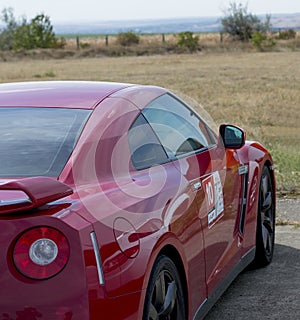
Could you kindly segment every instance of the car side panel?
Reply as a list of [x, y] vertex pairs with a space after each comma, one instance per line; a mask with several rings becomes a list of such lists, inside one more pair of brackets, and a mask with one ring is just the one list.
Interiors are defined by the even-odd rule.
[[[263, 167], [266, 163], [269, 167], [273, 181], [274, 187], [276, 189], [274, 173], [273, 160], [270, 154], [264, 146], [259, 143], [255, 142], [246, 142], [246, 145], [238, 151], [238, 155], [240, 160], [242, 164], [248, 166], [249, 170], [248, 175], [248, 187], [247, 202], [245, 220], [245, 227], [243, 235], [243, 254], [255, 246], [256, 238], [257, 208], [258, 202], [259, 190], [260, 176]], [[276, 196], [274, 193], [274, 197], [273, 202], [276, 207]]]

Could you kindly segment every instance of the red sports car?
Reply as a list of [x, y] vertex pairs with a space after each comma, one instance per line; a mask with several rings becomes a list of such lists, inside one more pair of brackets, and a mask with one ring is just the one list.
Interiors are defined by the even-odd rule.
[[245, 141], [245, 131], [233, 125], [221, 125], [218, 134], [183, 101], [169, 91], [160, 87], [98, 82], [31, 82], [31, 83], [0, 84], [0, 320], [42, 319], [46, 320], [153, 319], [202, 319], [235, 277], [250, 263], [263, 267], [271, 262], [274, 247], [275, 187], [273, 164], [270, 153], [258, 142]]

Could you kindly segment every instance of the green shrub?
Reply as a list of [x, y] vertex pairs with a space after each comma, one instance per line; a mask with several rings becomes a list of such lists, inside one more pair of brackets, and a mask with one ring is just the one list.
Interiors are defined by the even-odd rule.
[[266, 34], [262, 32], [255, 32], [252, 34], [252, 38], [251, 40], [253, 45], [258, 49], [262, 51], [266, 50], [264, 49], [269, 49], [273, 48], [276, 44], [276, 43], [273, 38], [268, 38]]
[[140, 38], [138, 35], [131, 31], [127, 31], [129, 32], [119, 33], [117, 36], [117, 43], [123, 46], [129, 46], [134, 44], [138, 44], [140, 40]]
[[296, 37], [296, 31], [292, 29], [287, 29], [289, 30], [283, 30], [279, 32], [278, 39], [280, 40], [284, 40], [295, 39]]
[[46, 72], [42, 74], [34, 74], [33, 76], [36, 78], [52, 78], [56, 77], [56, 74], [52, 71], [48, 71], [50, 72]]
[[191, 52], [192, 52], [196, 51], [199, 47], [199, 36], [196, 36], [192, 33], [194, 32], [185, 31], [187, 32], [180, 32], [178, 35], [178, 39], [177, 44], [178, 46], [187, 48]]
[[252, 41], [253, 45], [257, 48], [261, 48], [263, 43], [266, 39], [266, 35], [264, 33], [258, 32], [254, 32], [256, 33], [253, 33], [252, 37]]
[[80, 41], [80, 48], [83, 49], [87, 49], [91, 47], [91, 44], [86, 42], [81, 43]]

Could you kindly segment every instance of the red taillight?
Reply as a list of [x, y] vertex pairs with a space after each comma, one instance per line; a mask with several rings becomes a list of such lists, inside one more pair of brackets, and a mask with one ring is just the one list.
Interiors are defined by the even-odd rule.
[[65, 236], [59, 231], [55, 229], [47, 227], [40, 227], [38, 228], [30, 229], [21, 236], [16, 243], [13, 252], [13, 260], [19, 272], [28, 277], [34, 279], [44, 279], [52, 277], [64, 268], [69, 258], [70, 250], [68, 242]]

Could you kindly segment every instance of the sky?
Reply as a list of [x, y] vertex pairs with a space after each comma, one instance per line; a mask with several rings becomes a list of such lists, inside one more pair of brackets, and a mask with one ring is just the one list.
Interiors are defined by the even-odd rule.
[[[135, 20], [190, 17], [223, 16], [224, 9], [228, 8], [229, 3], [233, 2], [232, 0], [151, 0], [145, 1], [141, 0], [0, 0], [0, 10], [8, 7], [12, 7], [16, 17], [26, 16], [29, 19], [41, 13], [48, 15], [53, 23], [63, 22], [80, 21], [100, 21], [123, 20]], [[300, 0], [240, 0], [235, 2], [247, 4], [249, 12], [256, 14], [300, 13]]]

